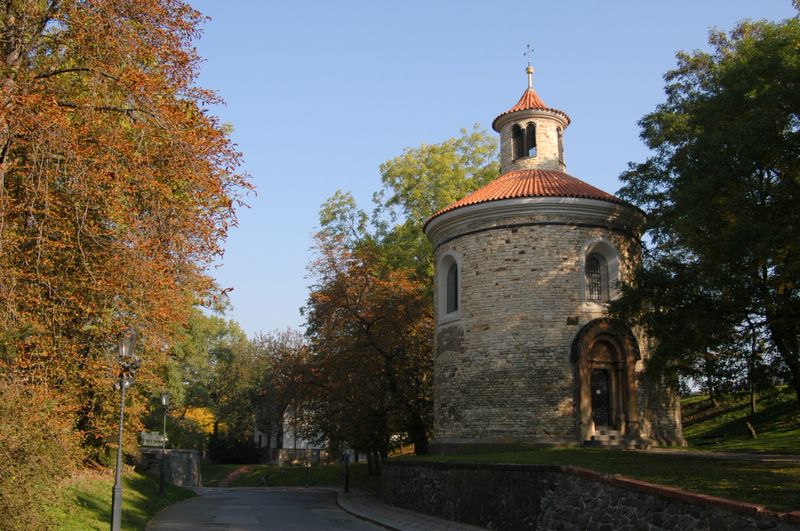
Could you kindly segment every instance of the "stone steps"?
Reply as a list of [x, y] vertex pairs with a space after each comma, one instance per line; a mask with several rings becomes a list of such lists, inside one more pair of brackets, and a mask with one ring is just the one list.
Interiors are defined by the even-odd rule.
[[598, 429], [591, 439], [584, 442], [582, 446], [586, 447], [618, 448], [625, 448], [625, 439], [619, 430], [617, 430], [602, 428], [604, 429]]

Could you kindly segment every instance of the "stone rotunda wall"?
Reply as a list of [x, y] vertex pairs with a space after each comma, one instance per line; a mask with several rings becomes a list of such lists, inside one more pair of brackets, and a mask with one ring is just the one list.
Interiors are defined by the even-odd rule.
[[[437, 316], [435, 365], [434, 444], [443, 445], [514, 443], [558, 445], [576, 445], [594, 434], [592, 424], [581, 420], [577, 365], [570, 355], [576, 336], [585, 325], [605, 316], [605, 304], [585, 300], [583, 263], [588, 249], [599, 244], [616, 251], [616, 278], [628, 278], [638, 258], [638, 236], [630, 228], [635, 219], [620, 206], [586, 199], [541, 198], [474, 206], [451, 213], [452, 220], [443, 220], [431, 233], [437, 264], [449, 256], [460, 266], [459, 287], [460, 303], [457, 315]], [[681, 440], [679, 407], [673, 396], [660, 389], [649, 391], [642, 371], [648, 354], [646, 341], [635, 340], [640, 358], [629, 372], [639, 390], [632, 400], [636, 418], [631, 420], [629, 438], [661, 444]], [[441, 275], [437, 275], [435, 307], [440, 308]]]

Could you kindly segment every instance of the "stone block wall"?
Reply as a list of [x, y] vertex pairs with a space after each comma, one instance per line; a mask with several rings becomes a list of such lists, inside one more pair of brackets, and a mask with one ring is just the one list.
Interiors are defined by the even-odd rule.
[[[583, 254], [589, 243], [603, 240], [614, 247], [619, 255], [618, 275], [620, 279], [628, 278], [637, 259], [638, 247], [634, 236], [623, 230], [564, 221], [552, 215], [506, 218], [499, 227], [496, 221], [479, 220], [459, 228], [459, 233], [442, 236], [443, 243], [436, 248], [437, 263], [446, 255], [456, 256], [461, 268], [460, 288], [461, 304], [458, 318], [439, 321], [436, 331], [434, 434], [436, 443], [499, 442], [517, 442], [549, 444], [576, 444], [580, 442], [576, 422], [574, 366], [570, 359], [572, 341], [582, 326], [604, 315], [606, 305], [585, 301], [583, 291]], [[666, 398], [666, 404], [654, 400], [663, 390], [657, 389], [638, 396], [640, 415], [658, 414], [658, 421], [643, 419], [642, 427], [657, 425], [674, 442], [680, 440], [679, 405]], [[642, 358], [647, 359], [646, 343], [641, 343]], [[637, 374], [643, 371], [644, 361], [637, 364]]]
[[578, 468], [538, 465], [501, 465], [417, 462], [386, 462], [382, 468], [380, 496], [385, 503], [451, 520], [492, 529], [520, 529], [697, 530], [772, 529], [778, 531], [800, 529], [800, 512], [781, 514], [769, 511], [761, 506], [692, 493], [617, 476], [604, 476]]
[[[176, 449], [166, 449], [164, 455], [166, 462], [166, 482], [176, 485], [191, 487], [201, 486], [200, 455], [196, 450]], [[140, 447], [139, 468], [149, 475], [159, 477], [160, 471], [161, 448]]]

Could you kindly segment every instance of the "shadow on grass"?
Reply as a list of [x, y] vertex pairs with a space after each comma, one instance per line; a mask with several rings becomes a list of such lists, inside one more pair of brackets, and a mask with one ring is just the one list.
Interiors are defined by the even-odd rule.
[[[76, 479], [65, 489], [60, 506], [52, 508], [59, 530], [85, 530], [90, 529], [105, 530], [109, 528], [111, 520], [111, 509], [114, 479], [112, 474], [87, 473]], [[168, 484], [164, 498], [158, 496], [158, 479], [133, 472], [126, 472], [123, 477], [123, 495], [121, 511], [123, 529], [144, 529], [151, 518], [163, 508], [178, 501], [195, 495], [192, 491]]]
[[[703, 446], [707, 449], [796, 454], [800, 452], [797, 441], [800, 440], [800, 406], [792, 393], [782, 392], [765, 393], [758, 402], [759, 408], [756, 414], [751, 416], [747, 396], [729, 397], [731, 402], [684, 425], [684, 434], [692, 445]], [[712, 435], [721, 435], [725, 437], [717, 444], [707, 447], [704, 438]], [[754, 427], [758, 438], [753, 439], [746, 424], [748, 420]]]

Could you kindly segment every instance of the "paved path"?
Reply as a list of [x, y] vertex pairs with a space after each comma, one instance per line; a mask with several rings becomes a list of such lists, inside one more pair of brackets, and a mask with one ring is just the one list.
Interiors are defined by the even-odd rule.
[[196, 530], [213, 531], [298, 530], [343, 530], [366, 531], [387, 529], [401, 531], [466, 531], [482, 529], [386, 505], [379, 501], [372, 495], [361, 492], [346, 493], [332, 489], [318, 488], [216, 488], [192, 488], [199, 496], [176, 503], [158, 514], [148, 525], [147, 531], [181, 531]]
[[382, 528], [349, 514], [337, 507], [335, 491], [323, 489], [258, 488], [196, 488], [199, 496], [179, 502], [167, 508], [156, 516], [147, 527], [147, 531], [183, 531], [194, 530], [213, 531], [300, 530], [337, 530], [374, 531]]
[[467, 531], [482, 530], [482, 528], [459, 523], [399, 508], [382, 503], [372, 495], [361, 492], [353, 492], [346, 494], [340, 491], [337, 500], [339, 506], [350, 513], [379, 524], [386, 528], [398, 531]]

